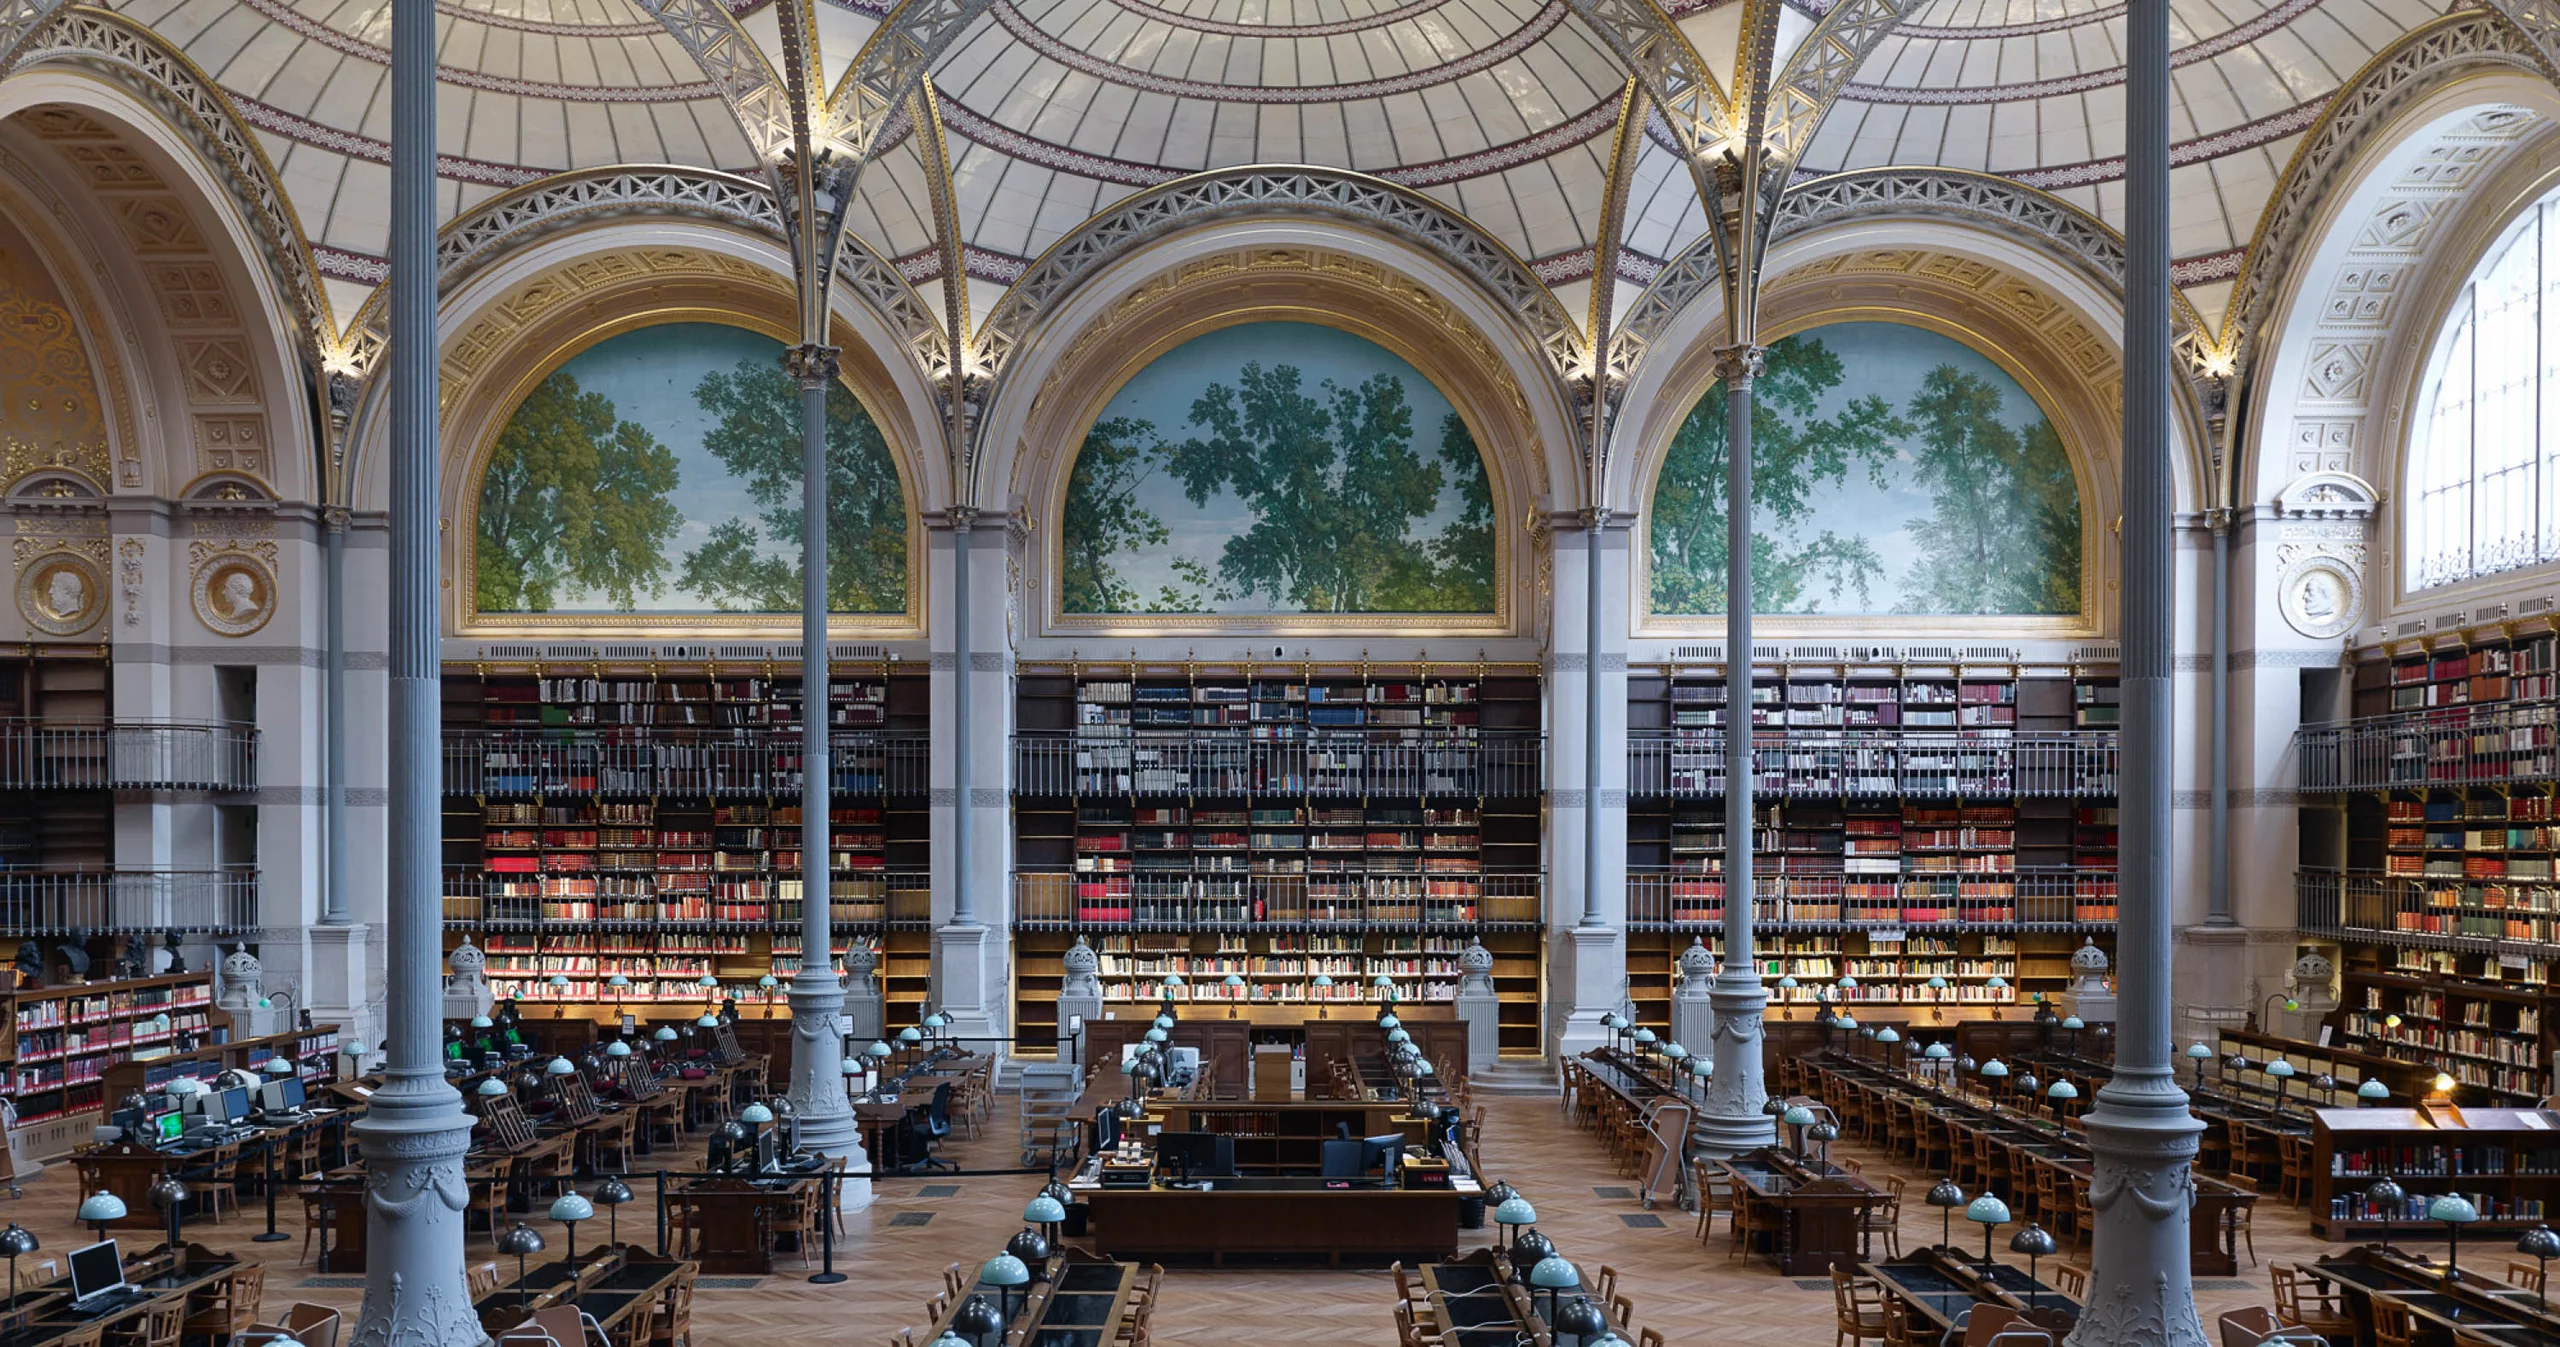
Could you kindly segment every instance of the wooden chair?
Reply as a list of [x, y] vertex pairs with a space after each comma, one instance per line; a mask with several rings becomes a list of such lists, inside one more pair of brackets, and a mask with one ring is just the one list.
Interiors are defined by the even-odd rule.
[[2511, 1260], [2506, 1263], [2505, 1279], [2507, 1284], [2528, 1289], [2540, 1295], [2544, 1288], [2544, 1279], [2540, 1264]]
[[1633, 1308], [1631, 1297], [1624, 1295], [1614, 1295], [1606, 1298], [1606, 1316], [1608, 1323], [1616, 1329], [1632, 1331]]
[[185, 1330], [186, 1310], [184, 1303], [154, 1304], [139, 1314], [108, 1330], [102, 1341], [113, 1347], [179, 1347]]
[[511, 1186], [514, 1164], [513, 1157], [498, 1157], [488, 1162], [486, 1174], [477, 1180], [467, 1180], [472, 1208], [483, 1215], [488, 1233], [493, 1240], [503, 1230], [508, 1194]]
[[2416, 1330], [2414, 1318], [2407, 1306], [2386, 1296], [2371, 1297], [2372, 1339], [2375, 1347], [2416, 1347]]
[[669, 1289], [662, 1302], [662, 1310], [653, 1326], [649, 1343], [654, 1347], [690, 1347], [690, 1308], [695, 1288], [696, 1270], [689, 1265]]
[[469, 1294], [474, 1301], [494, 1292], [500, 1287], [501, 1280], [495, 1261], [468, 1266], [466, 1272]]
[[1834, 1264], [1830, 1273], [1835, 1295], [1836, 1328], [1835, 1347], [1852, 1342], [1870, 1340], [1882, 1341], [1886, 1335], [1885, 1300], [1880, 1282], [1852, 1275], [1845, 1265]]
[[[2258, 1260], [2254, 1250], [2253, 1217], [2255, 1203], [2235, 1206], [2232, 1211], [2235, 1241], [2246, 1249], [2252, 1265], [2257, 1265]], [[2253, 1193], [2260, 1191], [2256, 1181], [2234, 1171], [2225, 1177], [2225, 1181]]]
[[340, 1311], [305, 1302], [292, 1305], [285, 1315], [273, 1323], [254, 1323], [230, 1340], [234, 1347], [267, 1347], [271, 1344], [290, 1343], [298, 1347], [336, 1347], [341, 1327]]
[[963, 1278], [961, 1263], [955, 1261], [948, 1264], [943, 1274], [943, 1280], [946, 1291], [951, 1298], [956, 1299], [963, 1293], [967, 1284]]
[[1899, 1228], [1908, 1180], [1899, 1174], [1884, 1178], [1885, 1197], [1866, 1208], [1861, 1228], [1862, 1250], [1871, 1258], [1876, 1237], [1881, 1236], [1888, 1258], [1900, 1258]]
[[1974, 1306], [1964, 1319], [1963, 1347], [1988, 1347], [1995, 1341], [2019, 1344], [2041, 1340], [2049, 1345], [2053, 1340], [2052, 1335], [2022, 1314], [2003, 1306], [1985, 1303]]
[[1599, 1269], [1596, 1287], [1604, 1303], [1615, 1299], [1620, 1276], [1619, 1272], [1614, 1266], [1603, 1264]]
[[1666, 1339], [1658, 1329], [1647, 1328], [1640, 1331], [1638, 1338], [1638, 1347], [1667, 1347]]
[[2306, 1329], [2321, 1336], [2353, 1337], [2359, 1330], [2357, 1321], [2348, 1314], [2334, 1292], [2308, 1289], [2306, 1281], [2293, 1264], [2268, 1264], [2276, 1313], [2286, 1326]]
[[1697, 1237], [1703, 1244], [1710, 1236], [1714, 1218], [1720, 1212], [1730, 1220], [1734, 1209], [1734, 1195], [1730, 1180], [1714, 1162], [1704, 1159], [1692, 1160], [1692, 1177], [1698, 1203]]
[[2288, 1135], [2277, 1138], [2279, 1161], [2279, 1194], [2287, 1202], [2299, 1206], [2306, 1202], [2312, 1185], [2311, 1161], [2312, 1143], [2306, 1138]]
[[235, 1212], [239, 1206], [238, 1190], [241, 1148], [236, 1142], [216, 1147], [208, 1154], [206, 1167], [209, 1172], [205, 1182], [190, 1185], [218, 1225], [226, 1207]]
[[257, 1321], [262, 1301], [266, 1270], [263, 1265], [251, 1263], [239, 1266], [222, 1279], [188, 1297], [183, 1332], [189, 1336], [202, 1336], [214, 1342], [225, 1342]]
[[654, 1332], [655, 1322], [661, 1311], [659, 1301], [652, 1299], [636, 1306], [610, 1333], [614, 1347], [645, 1347]]
[[1887, 1347], [1935, 1347], [1941, 1335], [1918, 1319], [1898, 1299], [1888, 1298], [1884, 1301], [1886, 1318], [1886, 1333], [1883, 1340]]
[[2076, 1299], [2085, 1299], [2089, 1270], [2080, 1265], [2065, 1262], [2056, 1264], [2054, 1271], [2054, 1283], [2057, 1289]]

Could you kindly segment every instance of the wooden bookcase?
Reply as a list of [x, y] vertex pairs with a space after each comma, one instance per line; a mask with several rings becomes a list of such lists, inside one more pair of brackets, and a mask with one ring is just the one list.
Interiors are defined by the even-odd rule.
[[1455, 993], [1455, 953], [1476, 934], [1496, 953], [1505, 1051], [1539, 1050], [1542, 805], [1540, 680], [1534, 666], [1451, 664], [1324, 666], [1080, 664], [1024, 667], [1016, 681], [1016, 1014], [1027, 1034], [1049, 1023], [1059, 980], [1058, 954], [1083, 931], [1105, 952], [1103, 978], [1115, 1004], [1154, 999], [1152, 976], [1181, 972], [1190, 999], [1212, 1001], [1229, 971], [1251, 978], [1243, 1009], [1294, 1022], [1303, 1015], [1318, 972], [1337, 978], [1337, 1000], [1368, 999], [1376, 972], [1393, 972], [1409, 1000], [1446, 1000]]
[[[2384, 1235], [2385, 1227], [2406, 1237], [2442, 1233], [2441, 1224], [2424, 1220], [2431, 1199], [2454, 1192], [2471, 1199], [2481, 1218], [2465, 1232], [2492, 1241], [2544, 1222], [2560, 1192], [2560, 1114], [2541, 1109], [2430, 1106], [2315, 1110], [2310, 1210], [2313, 1235], [2326, 1240], [2368, 1240]], [[2366, 1187], [2388, 1175], [2407, 1193], [2407, 1205], [2395, 1213], [2375, 1210], [2362, 1197]]]
[[[785, 978], [799, 967], [802, 688], [793, 672], [767, 664], [689, 666], [448, 667], [444, 680], [444, 850], [448, 947], [467, 935], [484, 945], [493, 993], [591, 1019], [705, 1000], [697, 978], [710, 972], [741, 1005], [782, 1000], [788, 986], [762, 991], [760, 976]], [[925, 764], [930, 694], [926, 671], [882, 663], [836, 667], [827, 700], [831, 730], [830, 893], [839, 970], [848, 939], [879, 939], [892, 1024], [914, 1023], [927, 996], [930, 836]]]
[[[2112, 666], [2026, 671], [2015, 665], [1848, 664], [1761, 669], [1753, 679], [1754, 890], [1764, 972], [1801, 982], [1771, 996], [1807, 1005], [1845, 974], [1860, 985], [1832, 996], [1856, 1005], [1927, 1006], [1932, 1017], [1975, 1018], [2067, 986], [2069, 954], [2089, 937], [2110, 948], [2116, 909], [2117, 820], [2112, 740], [2120, 700]], [[1723, 737], [1729, 725], [1722, 666], [1669, 664], [1633, 670], [1629, 679], [1630, 793], [1630, 994], [1638, 1021], [1660, 1028], [1668, 1021], [1679, 953], [1701, 934], [1719, 948], [1726, 901]], [[1982, 985], [1996, 973], [2006, 989]]]
[[[181, 1034], [209, 1035], [215, 1028], [229, 1030], [229, 1016], [214, 1007], [212, 973], [194, 973], [53, 987], [28, 987], [0, 997], [0, 1010], [9, 1025], [0, 1042], [6, 1051], [8, 1097], [17, 1110], [21, 1150], [32, 1158], [50, 1158], [85, 1142], [107, 1107], [110, 1071], [137, 1054], [164, 1055]], [[172, 1023], [164, 1030], [157, 1025], [157, 1016], [166, 1013]]]

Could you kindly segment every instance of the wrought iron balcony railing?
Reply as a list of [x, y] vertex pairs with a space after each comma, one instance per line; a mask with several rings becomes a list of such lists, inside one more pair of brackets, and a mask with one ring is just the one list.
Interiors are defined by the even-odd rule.
[[[2116, 731], [1940, 731], [1786, 728], [1753, 732], [1754, 791], [1767, 795], [1862, 798], [1945, 797], [2077, 797], [2113, 795], [2117, 791], [2118, 751]], [[1720, 799], [1727, 788], [1723, 731], [1677, 731], [1629, 737], [1629, 790], [1633, 798]]]
[[2560, 955], [2560, 888], [2549, 881], [2394, 875], [2368, 871], [2301, 870], [2296, 876], [2298, 924], [2303, 933], [2397, 945], [2488, 952], [2515, 952], [2542, 959]]
[[1308, 927], [1533, 925], [1541, 920], [1544, 877], [1537, 872], [1494, 872], [1461, 875], [1343, 871], [1279, 875], [1130, 874], [1105, 876], [1052, 872], [1018, 872], [1013, 876], [1015, 925], [1032, 928], [1230, 929], [1263, 926]]
[[1253, 738], [1236, 729], [1109, 729], [1015, 734], [1014, 791], [1023, 796], [1118, 795], [1306, 796], [1310, 797], [1419, 796], [1531, 797], [1544, 789], [1542, 735], [1493, 732], [1466, 734], [1406, 730], [1312, 731], [1290, 738]]
[[174, 930], [184, 933], [226, 934], [257, 929], [258, 872], [253, 866], [200, 869], [122, 869], [118, 868], [0, 869], [0, 938], [73, 932], [140, 934]]
[[[1754, 879], [1754, 924], [1797, 928], [1942, 930], [1975, 927], [2066, 929], [2114, 925], [2117, 913], [2117, 877], [2113, 870], [2042, 868], [1999, 873], [1927, 873], [1896, 876], [1761, 874]], [[1627, 920], [1634, 929], [1721, 929], [1724, 915], [1723, 877], [1694, 871], [1631, 869], [1627, 877]]]
[[[750, 798], [796, 798], [804, 781], [799, 731], [791, 729], [524, 729], [446, 732], [443, 744], [443, 789], [448, 796], [527, 797], [558, 794], [640, 798], [675, 795]], [[837, 729], [829, 740], [833, 788], [839, 794], [901, 796], [925, 795], [929, 779], [929, 740], [925, 735]]]
[[2300, 729], [2294, 735], [2302, 790], [2319, 792], [2560, 780], [2560, 702], [2447, 708], [2390, 715]]
[[250, 724], [104, 720], [0, 719], [0, 790], [190, 789], [244, 793], [258, 788], [257, 729]]

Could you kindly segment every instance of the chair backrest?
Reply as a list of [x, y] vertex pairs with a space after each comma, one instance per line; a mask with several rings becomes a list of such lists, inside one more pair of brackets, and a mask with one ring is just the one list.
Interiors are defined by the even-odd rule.
[[335, 1347], [341, 1330], [342, 1321], [340, 1311], [307, 1302], [296, 1302], [278, 1322], [287, 1335], [304, 1347]]
[[928, 1106], [928, 1115], [933, 1132], [938, 1135], [948, 1131], [949, 1106], [952, 1092], [951, 1083], [945, 1082], [936, 1087]]
[[263, 1265], [251, 1263], [236, 1268], [229, 1276], [228, 1309], [233, 1326], [256, 1319], [262, 1303], [267, 1268]]
[[495, 1262], [485, 1262], [467, 1268], [467, 1278], [469, 1293], [476, 1300], [496, 1290], [501, 1283]]
[[186, 1311], [183, 1301], [152, 1307], [145, 1311], [142, 1331], [137, 1340], [141, 1347], [179, 1347], [183, 1331]]
[[2268, 1267], [2273, 1298], [2277, 1314], [2287, 1322], [2300, 1322], [2296, 1269], [2291, 1264], [2269, 1263]]
[[1631, 1327], [1633, 1310], [1631, 1297], [1622, 1294], [1607, 1296], [1607, 1319], [1610, 1324], [1619, 1329], [1627, 1329]]
[[1988, 1347], [1996, 1341], [2015, 1347], [2032, 1342], [2052, 1343], [2051, 1335], [2028, 1321], [2024, 1315], [2008, 1307], [1984, 1303], [1976, 1305], [1967, 1315], [1961, 1341], [1964, 1347]]
[[2222, 1347], [2254, 1347], [2284, 1326], [2272, 1309], [2262, 1306], [2251, 1307], [2225, 1312], [2217, 1318], [2218, 1334]]

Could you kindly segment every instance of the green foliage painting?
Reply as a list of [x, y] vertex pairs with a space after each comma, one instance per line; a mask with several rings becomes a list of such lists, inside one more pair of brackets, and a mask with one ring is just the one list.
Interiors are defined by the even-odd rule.
[[1483, 613], [1493, 611], [1496, 579], [1492, 492], [1479, 449], [1446, 398], [1405, 361], [1363, 338], [1319, 325], [1273, 322], [1231, 327], [1193, 339], [1151, 363], [1118, 392], [1088, 433], [1072, 472], [1062, 526], [1062, 608], [1066, 613]]
[[[801, 500], [799, 393], [781, 363], [782, 344], [760, 334], [723, 325], [688, 323], [649, 327], [609, 338], [577, 354], [535, 387], [502, 429], [481, 486], [476, 541], [476, 600], [483, 614], [580, 611], [786, 613], [799, 612]], [[903, 488], [887, 444], [857, 400], [839, 384], [828, 395], [829, 593], [831, 610], [848, 613], [899, 612], [906, 603], [908, 524]]]
[[[1893, 614], [2048, 615], [2081, 612], [2081, 507], [2069, 457], [2050, 421], [2023, 388], [1994, 362], [1958, 342], [1920, 329], [1885, 322], [1826, 326], [1775, 342], [1753, 393], [1753, 610], [1773, 614]], [[1704, 616], [1725, 611], [1727, 396], [1720, 384], [1710, 388], [1678, 429], [1655, 488], [1650, 522], [1653, 612]]]

